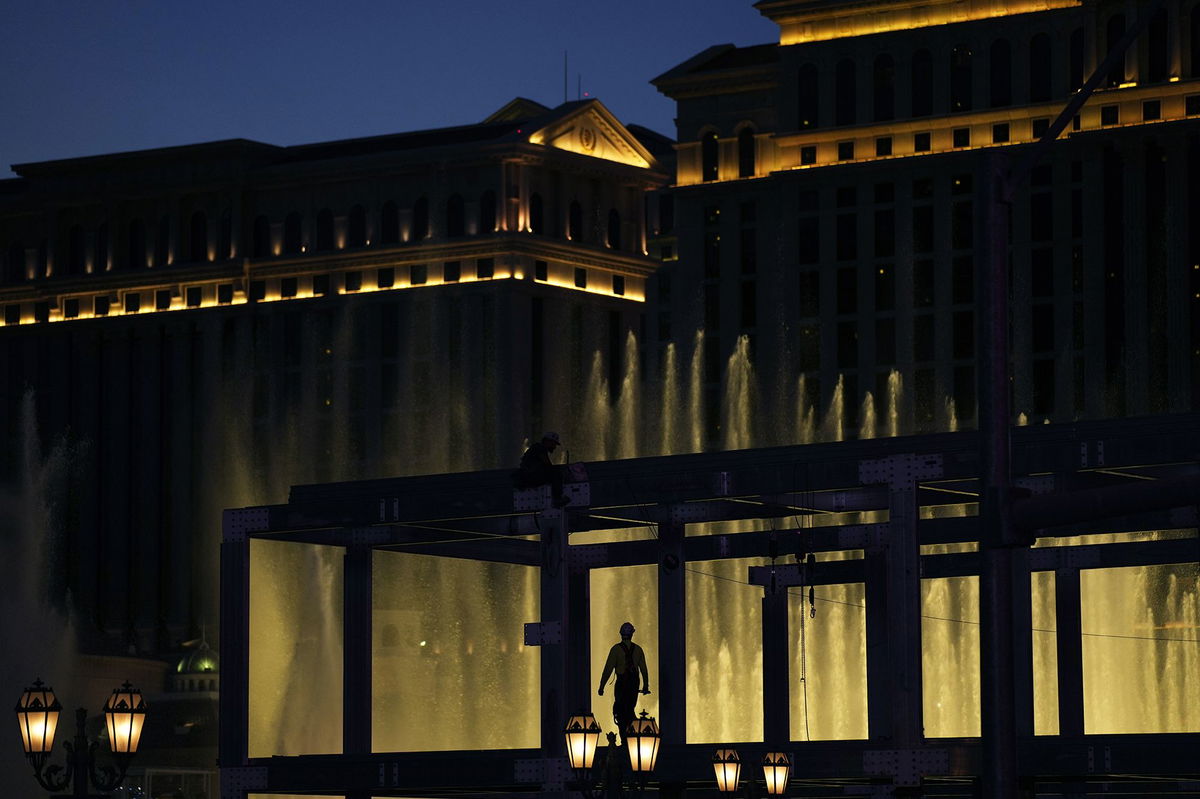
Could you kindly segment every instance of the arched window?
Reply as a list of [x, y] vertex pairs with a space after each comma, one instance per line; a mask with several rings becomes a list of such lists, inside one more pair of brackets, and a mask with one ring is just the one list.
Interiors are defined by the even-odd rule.
[[399, 216], [397, 203], [390, 200], [384, 203], [381, 213], [380, 242], [384, 245], [393, 245], [399, 243], [400, 239]]
[[919, 50], [913, 53], [911, 64], [911, 114], [915, 117], [931, 116], [933, 108], [932, 92], [933, 76], [932, 57], [928, 50]]
[[[1106, 51], [1110, 52], [1125, 33], [1125, 18], [1123, 14], [1114, 14], [1108, 21], [1106, 28]], [[1118, 59], [1111, 69], [1107, 79], [1107, 86], [1118, 86], [1125, 81], [1125, 64], [1124, 59]]]
[[335, 244], [334, 237], [334, 224], [333, 215], [330, 209], [324, 208], [318, 212], [316, 223], [316, 240], [315, 247], [317, 251], [328, 251], [334, 249]]
[[819, 127], [819, 73], [816, 65], [809, 63], [801, 67], [798, 74], [798, 129], [805, 130]]
[[577, 200], [573, 200], [570, 204], [568, 218], [568, 238], [573, 241], [582, 242], [583, 237], [582, 209], [580, 204]]
[[365, 247], [367, 243], [366, 216], [364, 207], [357, 204], [351, 207], [348, 220], [347, 246], [353, 248]]
[[1048, 102], [1052, 96], [1052, 64], [1051, 41], [1050, 36], [1045, 33], [1038, 33], [1030, 40], [1029, 57], [1029, 96], [1030, 102]]
[[851, 59], [843, 59], [836, 65], [835, 74], [835, 124], [839, 126], [855, 124], [856, 120], [856, 104], [857, 100], [856, 85], [856, 65]]
[[739, 177], [753, 177], [756, 173], [756, 144], [754, 130], [747, 125], [738, 134], [738, 151]]
[[147, 267], [147, 249], [146, 226], [142, 220], [136, 219], [131, 222], [129, 227], [128, 248], [128, 269], [139, 269]]
[[410, 242], [420, 242], [425, 240], [429, 235], [429, 206], [427, 198], [423, 196], [414, 203], [412, 214], [412, 234], [410, 238]]
[[259, 215], [254, 220], [252, 240], [252, 249], [253, 257], [267, 257], [270, 253], [270, 226], [268, 218], [264, 215]]
[[49, 241], [44, 237], [39, 243], [37, 253], [37, 260], [35, 265], [34, 278], [39, 279], [49, 277]]
[[23, 244], [18, 241], [10, 244], [5, 262], [4, 283], [19, 283], [24, 282], [26, 276], [25, 251]]
[[1150, 21], [1148, 29], [1148, 56], [1147, 67], [1148, 71], [1147, 80], [1151, 83], [1165, 82], [1168, 77], [1169, 65], [1168, 61], [1170, 53], [1168, 19], [1166, 8], [1160, 7]]
[[67, 265], [67, 274], [72, 275], [84, 275], [86, 258], [85, 247], [85, 236], [82, 226], [76, 225], [70, 229], [68, 236]]
[[232, 214], [231, 209], [225, 208], [221, 214], [217, 254], [217, 260], [223, 260], [233, 257], [232, 245], [233, 241], [232, 232]]
[[543, 201], [539, 193], [534, 193], [530, 195], [529, 208], [529, 228], [532, 233], [539, 235], [544, 234], [544, 216]]
[[619, 213], [616, 209], [610, 209], [608, 216], [607, 244], [611, 249], [620, 249], [621, 243], [621, 221]]
[[208, 242], [207, 219], [206, 214], [202, 211], [197, 210], [193, 214], [190, 221], [189, 260], [193, 262], [208, 261]]
[[446, 237], [462, 237], [465, 233], [465, 218], [464, 201], [461, 195], [455, 193], [447, 200], [446, 209]]
[[298, 254], [302, 252], [303, 242], [303, 217], [298, 211], [292, 211], [285, 217], [282, 250], [283, 254]]
[[154, 266], [158, 267], [168, 265], [170, 258], [170, 217], [164, 214], [160, 219], [157, 226], [156, 231], [154, 251]]
[[1069, 45], [1069, 89], [1074, 92], [1083, 86], [1084, 80], [1084, 31], [1081, 26], [1073, 30], [1070, 36]]
[[1191, 48], [1190, 77], [1200, 77], [1200, 3], [1192, 8], [1190, 16], [1190, 35]]
[[717, 135], [715, 131], [709, 131], [701, 136], [701, 174], [702, 180], [707, 181], [717, 180], [719, 172], [719, 144]]
[[989, 63], [989, 96], [990, 106], [994, 108], [1012, 105], [1012, 70], [1011, 47], [1007, 39], [997, 39], [991, 44]]
[[95, 237], [94, 248], [94, 262], [93, 271], [97, 273], [102, 273], [108, 270], [109, 262], [109, 229], [107, 223], [102, 223], [97, 229]]
[[949, 71], [950, 83], [950, 102], [949, 109], [951, 113], [968, 111], [972, 109], [972, 51], [965, 46], [960, 45], [952, 50], [950, 57]]
[[479, 233], [487, 235], [496, 231], [497, 208], [496, 205], [496, 195], [494, 191], [489, 189], [483, 192], [480, 201], [480, 218]]
[[873, 66], [873, 116], [875, 122], [892, 120], [895, 115], [895, 63], [893, 57], [889, 54], [881, 54], [876, 57]]

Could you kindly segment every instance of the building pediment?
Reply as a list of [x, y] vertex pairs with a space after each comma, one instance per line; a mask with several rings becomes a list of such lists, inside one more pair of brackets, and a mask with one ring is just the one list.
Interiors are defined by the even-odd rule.
[[654, 158], [637, 140], [599, 101], [591, 100], [577, 106], [530, 134], [529, 142], [588, 156], [648, 169], [654, 166]]

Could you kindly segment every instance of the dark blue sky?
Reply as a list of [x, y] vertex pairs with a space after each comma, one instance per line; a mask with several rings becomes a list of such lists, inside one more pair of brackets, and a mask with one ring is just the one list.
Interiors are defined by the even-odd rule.
[[518, 94], [552, 105], [563, 100], [563, 49], [570, 52], [569, 93], [574, 100], [580, 72], [584, 91], [602, 100], [618, 117], [674, 136], [672, 104], [647, 81], [713, 43], [755, 44], [776, 40], [777, 28], [754, 9], [751, 0], [557, 0], [344, 0], [340, 3], [272, 0], [106, 0], [102, 2], [48, 1], [11, 3], [0, 26], [0, 178], [11, 177], [10, 164], [240, 137], [285, 145], [476, 122]]

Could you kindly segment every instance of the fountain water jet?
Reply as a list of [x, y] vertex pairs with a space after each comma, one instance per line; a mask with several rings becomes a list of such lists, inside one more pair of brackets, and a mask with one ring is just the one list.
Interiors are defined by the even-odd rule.
[[754, 371], [749, 350], [749, 338], [745, 335], [740, 335], [734, 351], [730, 356], [726, 369], [725, 392], [722, 415], [724, 420], [725, 434], [724, 446], [728, 450], [745, 449], [753, 446], [752, 420], [754, 415]]
[[900, 426], [899, 422], [902, 387], [902, 375], [894, 369], [889, 372], [887, 383], [887, 436], [896, 437], [900, 435]]
[[861, 407], [860, 416], [859, 439], [871, 439], [876, 437], [877, 433], [877, 426], [874, 398], [872, 392], [867, 391], [864, 396]]
[[703, 422], [704, 406], [703, 401], [704, 369], [703, 365], [704, 333], [703, 329], [696, 329], [690, 368], [689, 403], [690, 452], [702, 452], [704, 447], [704, 431]]
[[665, 455], [677, 452], [676, 414], [669, 411], [680, 407], [679, 385], [676, 346], [674, 342], [669, 342], [665, 350], [663, 368], [663, 381], [661, 405], [665, 412], [659, 415], [658, 420], [661, 436], [660, 454]]
[[844, 424], [844, 376], [839, 374], [823, 426], [822, 435], [822, 440], [835, 442], [843, 441], [845, 437]]
[[805, 375], [801, 374], [797, 382], [796, 419], [795, 418], [796, 429], [795, 440], [801, 444], [810, 444], [815, 440], [815, 409], [808, 403], [808, 395]]

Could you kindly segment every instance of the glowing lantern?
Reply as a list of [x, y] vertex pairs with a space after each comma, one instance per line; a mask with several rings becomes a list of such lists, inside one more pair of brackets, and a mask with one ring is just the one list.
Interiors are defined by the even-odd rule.
[[141, 692], [126, 681], [119, 689], [115, 689], [106, 704], [104, 714], [106, 720], [109, 743], [114, 754], [123, 755], [132, 755], [136, 753], [139, 743], [145, 717], [146, 708]]
[[52, 751], [58, 720], [62, 707], [54, 694], [53, 689], [44, 685], [39, 679], [23, 692], [15, 708], [25, 753], [36, 766]]
[[661, 740], [661, 736], [659, 728], [654, 717], [649, 717], [647, 711], [643, 710], [640, 718], [634, 720], [629, 726], [624, 737], [628, 746], [631, 767], [635, 772], [646, 773], [653, 771], [657, 758]]
[[565, 735], [568, 757], [572, 770], [588, 769], [592, 767], [601, 731], [592, 713], [584, 711], [570, 717], [565, 728]]
[[779, 796], [785, 793], [789, 779], [791, 767], [791, 762], [787, 753], [781, 752], [769, 752], [763, 757], [762, 765], [768, 795]]
[[718, 788], [721, 793], [732, 793], [738, 790], [741, 766], [740, 758], [737, 751], [733, 749], [718, 749], [713, 756], [713, 765]]

